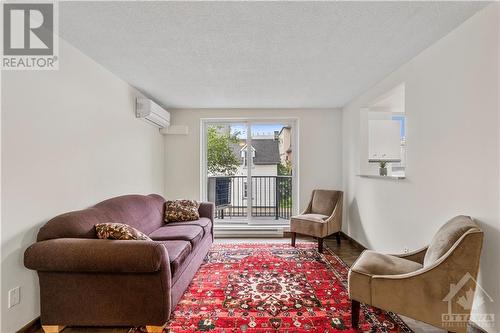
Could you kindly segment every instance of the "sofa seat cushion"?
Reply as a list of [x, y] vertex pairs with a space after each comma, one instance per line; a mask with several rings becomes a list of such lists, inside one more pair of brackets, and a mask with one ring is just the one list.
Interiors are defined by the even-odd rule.
[[377, 275], [395, 275], [408, 273], [416, 271], [423, 267], [421, 264], [405, 259], [390, 255], [383, 254], [368, 250], [365, 250], [356, 261], [351, 268], [349, 272], [349, 297], [365, 303], [372, 304], [371, 285], [371, 277]]
[[189, 241], [192, 247], [194, 247], [200, 242], [203, 237], [203, 228], [197, 225], [188, 225], [181, 223], [177, 225], [171, 225], [169, 224], [162, 227], [149, 234], [150, 238], [157, 241], [172, 240], [182, 240]]
[[194, 225], [202, 227], [204, 231], [204, 235], [210, 234], [211, 233], [212, 223], [210, 219], [205, 217], [201, 217], [200, 219], [192, 221], [184, 222], [182, 222], [168, 223], [168, 226], [185, 225]]
[[172, 277], [176, 277], [178, 272], [179, 274], [182, 270], [182, 268], [186, 259], [191, 253], [192, 247], [189, 241], [179, 240], [172, 240], [168, 241], [163, 241], [161, 242], [166, 249], [168, 254], [170, 264], [171, 274]]

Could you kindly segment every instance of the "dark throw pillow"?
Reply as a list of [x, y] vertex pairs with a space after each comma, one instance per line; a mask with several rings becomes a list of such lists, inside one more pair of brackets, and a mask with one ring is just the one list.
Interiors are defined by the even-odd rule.
[[95, 226], [98, 238], [103, 239], [128, 240], [152, 240], [148, 236], [136, 229], [126, 224], [118, 223], [103, 223], [97, 224]]
[[199, 203], [194, 200], [175, 200], [171, 201], [166, 201], [165, 214], [165, 222], [181, 222], [197, 220], [199, 219], [199, 213], [198, 211], [199, 207]]

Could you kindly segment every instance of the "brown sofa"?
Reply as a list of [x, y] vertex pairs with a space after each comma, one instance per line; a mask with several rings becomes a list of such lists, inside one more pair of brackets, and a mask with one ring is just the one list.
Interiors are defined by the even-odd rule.
[[365, 250], [350, 269], [348, 280], [349, 295], [352, 301], [352, 327], [358, 327], [360, 302], [410, 317], [452, 332], [467, 332], [467, 320], [463, 321], [459, 318], [468, 318], [471, 312], [470, 306], [461, 306], [460, 298], [472, 300], [476, 285], [483, 239], [483, 232], [469, 216], [456, 216], [441, 227], [429, 245], [415, 252], [401, 255], [388, 255]]
[[[25, 266], [38, 272], [40, 286], [41, 320], [45, 332], [58, 332], [66, 326], [146, 326], [149, 332], [159, 332], [165, 323], [198, 269], [213, 242], [213, 221], [214, 207], [212, 203], [201, 203], [199, 210], [200, 219], [196, 221], [164, 224], [164, 198], [159, 195], [152, 194], [147, 196], [139, 195], [126, 195], [103, 201], [90, 208], [60, 215], [47, 222], [39, 231], [36, 242], [25, 251]], [[97, 239], [94, 225], [103, 222], [125, 223], [150, 236], [154, 241], [107, 240]]]

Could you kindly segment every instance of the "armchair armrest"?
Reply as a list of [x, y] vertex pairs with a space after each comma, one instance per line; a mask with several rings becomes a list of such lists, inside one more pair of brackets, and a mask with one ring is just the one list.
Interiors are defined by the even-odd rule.
[[335, 220], [337, 218], [342, 215], [343, 204], [342, 199], [343, 201], [343, 196], [341, 195], [339, 200], [335, 206], [332, 212], [328, 218], [325, 220], [328, 222]]
[[24, 255], [24, 263], [27, 268], [39, 271], [66, 272], [90, 272], [135, 273], [157, 272], [165, 267], [169, 270], [167, 250], [161, 243], [150, 241], [87, 239], [61, 238], [38, 242], [27, 248]]
[[332, 213], [325, 221], [327, 224], [331, 225], [336, 229], [340, 230], [342, 221], [341, 222], [342, 216], [342, 207], [339, 207], [337, 206]]
[[394, 256], [405, 259], [421, 264], [423, 264], [424, 258], [428, 248], [428, 246], [426, 246], [422, 248], [408, 253], [400, 254], [392, 254], [392, 256]]
[[329, 226], [329, 233], [340, 231], [342, 227], [343, 202], [343, 193], [341, 192], [338, 199], [336, 204], [330, 216], [325, 220], [326, 222]]
[[215, 204], [211, 202], [201, 202], [198, 210], [199, 212], [200, 217], [204, 217], [209, 218], [213, 223], [214, 218], [215, 206]]

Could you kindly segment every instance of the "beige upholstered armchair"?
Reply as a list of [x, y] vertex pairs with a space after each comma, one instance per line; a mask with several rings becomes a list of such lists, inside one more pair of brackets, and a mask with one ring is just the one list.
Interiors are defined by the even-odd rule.
[[[349, 270], [349, 294], [352, 301], [352, 327], [358, 327], [360, 302], [382, 309], [404, 315], [453, 332], [467, 332], [467, 320], [458, 322], [456, 318], [468, 318], [471, 310], [468, 301], [472, 301], [475, 289], [483, 238], [483, 232], [471, 218], [466, 216], [457, 216], [440, 228], [428, 247], [405, 255], [387, 255], [365, 250]], [[464, 315], [464, 317], [458, 317], [453, 315]]]
[[304, 212], [299, 215], [291, 217], [290, 228], [292, 236], [291, 244], [295, 247], [296, 234], [302, 234], [312, 236], [318, 238], [318, 252], [323, 253], [323, 238], [336, 233], [337, 243], [340, 244], [340, 231], [342, 226], [343, 192], [341, 191], [317, 189], [313, 191], [312, 196], [308, 205]]

